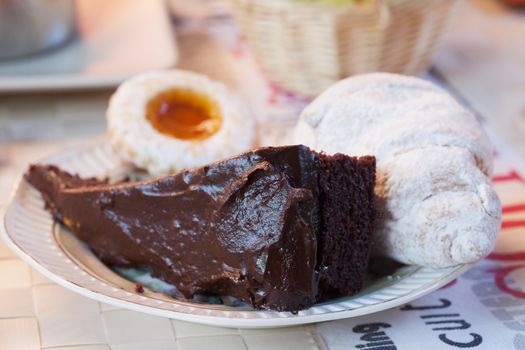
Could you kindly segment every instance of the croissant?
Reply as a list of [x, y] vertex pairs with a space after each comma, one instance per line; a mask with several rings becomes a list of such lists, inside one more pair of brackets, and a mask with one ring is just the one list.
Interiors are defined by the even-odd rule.
[[501, 204], [490, 181], [493, 169], [491, 143], [478, 120], [443, 90], [430, 82], [415, 78], [392, 74], [374, 73], [350, 78], [340, 81], [323, 93], [304, 110], [293, 132], [293, 142], [305, 144], [316, 150], [328, 153], [365, 154], [375, 155], [377, 160], [376, 201], [381, 214], [374, 235], [375, 253], [389, 256], [404, 263], [435, 267], [445, 267], [478, 261], [491, 252], [494, 246], [501, 223]]

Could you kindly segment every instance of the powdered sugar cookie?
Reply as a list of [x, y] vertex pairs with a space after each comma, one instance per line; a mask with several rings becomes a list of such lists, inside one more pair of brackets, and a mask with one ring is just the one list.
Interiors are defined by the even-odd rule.
[[377, 251], [406, 263], [437, 267], [442, 267], [477, 261], [488, 254], [494, 246], [501, 219], [501, 205], [488, 177], [492, 174], [492, 149], [488, 138], [476, 118], [441, 89], [427, 81], [393, 74], [377, 73], [345, 79], [327, 90], [304, 110], [294, 132], [293, 141], [330, 153], [340, 152], [354, 155], [369, 154], [377, 157], [377, 202], [384, 215], [375, 233]]

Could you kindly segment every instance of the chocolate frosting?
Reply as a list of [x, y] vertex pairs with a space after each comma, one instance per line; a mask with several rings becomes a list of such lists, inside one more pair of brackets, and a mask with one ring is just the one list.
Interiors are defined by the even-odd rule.
[[319, 229], [319, 219], [317, 154], [304, 146], [289, 146], [277, 148], [264, 148], [196, 169], [147, 181], [116, 184], [112, 185], [95, 179], [81, 179], [50, 165], [32, 165], [25, 178], [42, 193], [48, 208], [57, 220], [69, 227], [79, 239], [87, 243], [100, 259], [110, 265], [148, 269], [155, 276], [175, 285], [184, 296], [189, 298], [198, 293], [215, 293], [237, 297], [258, 308], [295, 311], [311, 305], [315, 302], [318, 291], [319, 275], [316, 270], [317, 252], [316, 234]]

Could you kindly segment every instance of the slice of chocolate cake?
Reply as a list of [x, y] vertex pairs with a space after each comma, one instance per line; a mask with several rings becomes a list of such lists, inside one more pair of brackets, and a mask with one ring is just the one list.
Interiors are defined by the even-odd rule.
[[78, 238], [87, 243], [100, 259], [110, 265], [147, 269], [154, 275], [176, 286], [183, 295], [189, 298], [198, 293], [214, 293], [236, 297], [258, 308], [297, 311], [329, 298], [351, 294], [361, 289], [368, 262], [374, 213], [373, 196], [375, 173], [375, 159], [371, 157], [354, 158], [339, 154], [332, 156], [316, 153], [303, 145], [259, 149], [203, 167], [147, 181], [111, 185], [95, 179], [81, 179], [50, 165], [32, 165], [24, 177], [41, 192], [48, 208], [57, 220], [70, 228]]

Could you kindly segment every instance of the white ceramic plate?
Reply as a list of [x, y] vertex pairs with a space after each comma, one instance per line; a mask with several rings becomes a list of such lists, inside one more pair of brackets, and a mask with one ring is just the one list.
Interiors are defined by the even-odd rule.
[[[99, 301], [125, 308], [165, 317], [219, 326], [247, 328], [258, 328], [296, 325], [358, 316], [380, 311], [400, 305], [422, 296], [444, 285], [468, 269], [471, 265], [466, 265], [439, 270], [412, 266], [406, 266], [398, 269], [391, 275], [371, 281], [358, 295], [333, 300], [319, 304], [295, 314], [286, 312], [258, 311], [249, 308], [207, 304], [180, 300], [148, 290], [141, 294], [135, 291], [135, 284], [123, 278], [105, 266], [80, 242], [72, 235], [54, 223], [49, 213], [44, 210], [44, 203], [39, 193], [22, 179], [15, 190], [5, 217], [5, 233], [3, 237], [9, 247], [34, 268], [53, 281], [80, 294]], [[100, 140], [95, 143], [67, 151], [43, 161], [55, 164], [66, 170], [85, 176], [106, 176], [118, 178], [130, 172], [130, 168], [119, 159], [105, 140]]]
[[110, 1], [100, 0], [77, 0], [78, 35], [74, 41], [59, 49], [14, 60], [0, 61], [0, 92], [14, 92], [21, 91], [79, 89], [109, 87], [114, 87], [128, 77], [141, 71], [173, 67], [177, 63], [178, 53], [172, 26], [163, 0], [114, 0]]

